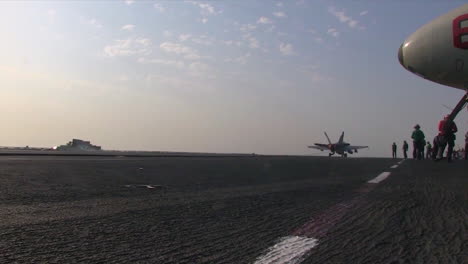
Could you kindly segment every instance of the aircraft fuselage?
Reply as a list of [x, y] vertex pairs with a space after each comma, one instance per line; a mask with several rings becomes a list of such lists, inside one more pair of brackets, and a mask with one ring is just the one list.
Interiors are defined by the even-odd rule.
[[406, 39], [400, 47], [398, 53], [398, 58], [402, 66], [411, 72], [421, 77], [440, 84], [464, 90], [468, 89], [468, 4], [466, 4], [450, 12], [439, 17], [420, 28]]

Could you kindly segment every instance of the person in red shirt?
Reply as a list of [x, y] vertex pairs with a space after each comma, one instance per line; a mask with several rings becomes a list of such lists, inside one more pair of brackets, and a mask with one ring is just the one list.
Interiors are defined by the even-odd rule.
[[468, 130], [467, 133], [465, 135], [465, 157], [464, 155], [465, 160], [468, 160]]
[[438, 151], [437, 160], [439, 160], [443, 158], [443, 153], [445, 149], [446, 145], [448, 145], [447, 159], [449, 163], [450, 161], [451, 163], [453, 152], [453, 148], [455, 144], [455, 140], [456, 138], [455, 134], [458, 130], [456, 125], [454, 121], [449, 118], [449, 114], [448, 115], [444, 117], [444, 119], [439, 122], [439, 127], [438, 125], [439, 133], [437, 143], [438, 147]]

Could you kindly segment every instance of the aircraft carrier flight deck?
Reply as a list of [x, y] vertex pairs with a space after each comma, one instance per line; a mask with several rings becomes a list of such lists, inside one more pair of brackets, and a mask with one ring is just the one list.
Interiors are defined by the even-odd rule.
[[443, 162], [376, 158], [272, 157], [257, 156], [249, 157], [60, 157], [34, 156], [1, 156], [0, 161], [0, 209], [2, 213], [0, 221], [0, 262], [35, 263], [64, 263], [87, 262], [126, 263], [130, 262], [151, 263], [345, 263], [466, 263], [468, 250], [467, 225], [468, 179], [465, 174], [468, 163], [459, 159], [450, 164]]

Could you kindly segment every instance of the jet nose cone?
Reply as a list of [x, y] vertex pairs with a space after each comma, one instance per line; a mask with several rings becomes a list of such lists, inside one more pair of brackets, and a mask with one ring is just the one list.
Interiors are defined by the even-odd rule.
[[403, 45], [402, 43], [398, 51], [398, 59], [401, 65], [406, 68], [404, 64], [403, 51]]

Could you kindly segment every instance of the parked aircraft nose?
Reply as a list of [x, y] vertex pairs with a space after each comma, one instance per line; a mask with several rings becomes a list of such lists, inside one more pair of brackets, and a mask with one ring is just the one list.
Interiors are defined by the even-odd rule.
[[[418, 52], [412, 51], [412, 49], [408, 47], [410, 44], [410, 42], [406, 41], [405, 42], [401, 44], [399, 49], [398, 52], [398, 59], [401, 65], [406, 69], [413, 73], [425, 78], [419, 71], [415, 69], [414, 62], [423, 59], [424, 56], [421, 56]], [[409, 65], [412, 63], [413, 61], [413, 65]]]
[[400, 63], [404, 68], [413, 73], [423, 78], [428, 79], [428, 71], [432, 70], [431, 61], [431, 54], [429, 45], [425, 41], [421, 41], [419, 36], [416, 34], [414, 34], [401, 45], [398, 51], [398, 59]]
[[398, 59], [401, 65], [406, 68], [404, 64], [403, 52], [402, 48], [403, 46], [403, 42], [400, 46], [400, 47], [398, 51]]
[[430, 81], [460, 89], [466, 89], [468, 86], [467, 64], [468, 60], [467, 56], [468, 46], [462, 43], [468, 43], [467, 33], [468, 31], [468, 3], [463, 6], [438, 18], [421, 27], [405, 39], [398, 49], [398, 61], [405, 69], [418, 76]]

